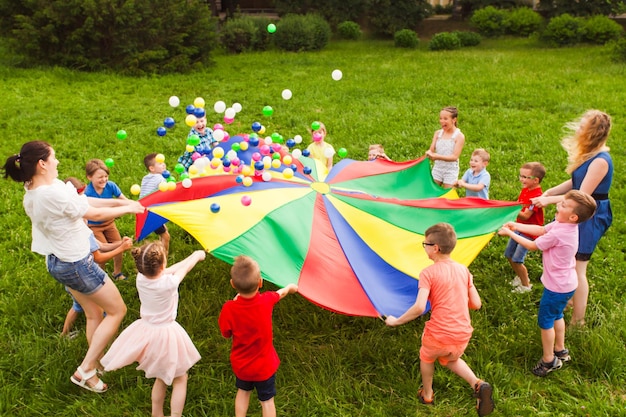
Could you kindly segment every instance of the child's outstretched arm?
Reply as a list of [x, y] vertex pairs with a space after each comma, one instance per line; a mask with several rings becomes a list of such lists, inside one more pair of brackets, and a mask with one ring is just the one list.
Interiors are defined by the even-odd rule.
[[298, 286], [295, 284], [290, 284], [285, 287], [278, 290], [277, 293], [279, 294], [281, 299], [285, 297], [287, 295], [295, 293], [298, 291]]
[[498, 230], [498, 234], [502, 236], [508, 236], [523, 247], [529, 250], [539, 250], [535, 242], [515, 233], [515, 231], [531, 235], [539, 236], [545, 234], [545, 230], [543, 226], [522, 224], [513, 222], [509, 222], [504, 225]]
[[413, 320], [423, 314], [425, 310], [429, 293], [429, 289], [420, 288], [418, 292], [417, 298], [415, 304], [408, 309], [403, 315], [398, 318], [391, 316], [386, 316], [385, 323], [389, 326], [393, 327], [401, 325]]
[[176, 275], [180, 282], [193, 267], [199, 262], [205, 259], [207, 253], [203, 250], [197, 250], [185, 259], [165, 269], [163, 273], [170, 273]]
[[110, 243], [103, 243], [99, 242], [100, 249], [93, 252], [93, 256], [96, 263], [103, 263], [113, 258], [117, 255], [131, 248], [133, 243], [132, 239], [129, 237], [123, 237], [121, 241]]

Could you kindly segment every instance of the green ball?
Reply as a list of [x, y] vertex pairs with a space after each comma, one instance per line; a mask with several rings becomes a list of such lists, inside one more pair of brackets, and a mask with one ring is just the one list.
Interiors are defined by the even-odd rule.
[[311, 129], [314, 131], [316, 131], [320, 129], [321, 125], [319, 121], [314, 121], [311, 125]]
[[338, 154], [341, 158], [345, 158], [347, 156], [348, 152], [345, 148], [341, 148], [338, 150]]
[[124, 130], [119, 130], [116, 135], [118, 140], [125, 140], [127, 137], [127, 132]]
[[114, 165], [114, 160], [111, 158], [107, 158], [105, 161], [105, 165], [109, 168], [113, 167]]
[[179, 179], [182, 181], [183, 180], [187, 178], [190, 178], [190, 175], [186, 172], [182, 172], [180, 175]]
[[269, 23], [267, 27], [267, 31], [270, 33], [275, 33], [276, 31], [276, 25], [272, 23]]
[[185, 166], [183, 164], [179, 163], [175, 165], [175, 171], [180, 174], [185, 172]]
[[236, 143], [238, 142], [231, 144], [231, 150], [235, 151], [236, 152], [240, 151], [241, 148], [240, 143]]
[[195, 146], [199, 145], [200, 141], [200, 137], [197, 135], [192, 135], [188, 137], [187, 142], [188, 145]]
[[273, 112], [273, 108], [270, 106], [265, 106], [262, 111], [263, 115], [267, 117], [268, 117], [272, 116]]
[[280, 159], [281, 157], [280, 153], [278, 152], [274, 152], [272, 155], [272, 159]]

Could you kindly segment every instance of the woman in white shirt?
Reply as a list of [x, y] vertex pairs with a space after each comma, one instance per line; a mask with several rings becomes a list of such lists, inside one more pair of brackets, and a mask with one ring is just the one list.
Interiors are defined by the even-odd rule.
[[77, 194], [72, 184], [66, 184], [58, 179], [58, 162], [53, 148], [45, 141], [32, 141], [24, 144], [18, 154], [8, 157], [3, 168], [6, 178], [10, 177], [15, 181], [24, 183], [25, 193], [23, 204], [32, 224], [32, 251], [45, 256], [48, 270], [57, 281], [66, 286], [85, 311], [87, 326], [86, 334], [89, 348], [82, 362], [70, 380], [81, 387], [99, 393], [107, 391], [107, 386], [97, 376], [98, 361], [107, 345], [117, 331], [126, 312], [126, 306], [117, 288], [104, 271], [96, 264], [90, 251], [89, 236], [91, 232], [83, 219], [102, 221], [132, 213], [141, 213], [145, 210], [137, 201], [117, 199], [93, 199]]

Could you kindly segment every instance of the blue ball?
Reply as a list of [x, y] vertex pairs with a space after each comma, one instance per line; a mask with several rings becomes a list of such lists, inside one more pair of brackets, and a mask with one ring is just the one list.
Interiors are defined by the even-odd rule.
[[311, 174], [312, 170], [310, 167], [306, 166], [304, 167], [303, 168], [303, 173], [307, 175]]
[[243, 182], [243, 177], [244, 179], [243, 175], [239, 175], [236, 177], [236, 181], [239, 185], [240, 184]]
[[253, 122], [251, 127], [254, 132], [258, 132], [260, 131], [262, 126], [261, 123], [257, 122]]
[[157, 130], [157, 134], [160, 136], [164, 136], [166, 135], [167, 131], [165, 127], [158, 127]]
[[290, 148], [293, 148], [296, 144], [295, 140], [291, 138], [286, 141], [286, 145]]
[[258, 137], [250, 137], [249, 140], [249, 144], [252, 146], [258, 146], [259, 142], [259, 141]]
[[200, 107], [193, 109], [193, 113], [196, 118], [201, 118], [205, 116], [206, 114], [205, 109], [203, 108], [198, 108]]
[[216, 203], [212, 203], [210, 207], [211, 212], [216, 213], [218, 213], [220, 210], [220, 205]]
[[310, 155], [310, 151], [308, 149], [304, 149], [303, 151], [302, 149], [302, 155], [306, 157], [309, 157]]
[[171, 175], [169, 171], [168, 170], [164, 170], [161, 175], [165, 178], [168, 179]]
[[186, 106], [186, 113], [189, 114], [194, 114], [195, 107], [191, 104]]
[[291, 164], [290, 167], [294, 172], [297, 172], [298, 166], [295, 164]]
[[224, 158], [222, 162], [223, 166], [226, 167], [230, 167], [231, 165], [231, 161], [229, 159], [225, 158]]
[[174, 119], [171, 117], [166, 117], [164, 121], [164, 125], [166, 128], [170, 128], [174, 127], [175, 123]]
[[264, 162], [262, 161], [256, 161], [254, 164], [255, 170], [260, 171], [264, 169]]

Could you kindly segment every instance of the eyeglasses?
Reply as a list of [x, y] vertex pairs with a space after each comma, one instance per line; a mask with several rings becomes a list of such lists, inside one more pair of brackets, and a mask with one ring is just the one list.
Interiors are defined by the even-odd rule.
[[437, 243], [432, 243], [422, 242], [422, 246], [425, 248], [427, 246], [435, 246], [436, 244]]
[[520, 174], [519, 177], [519, 179], [525, 179], [529, 180], [537, 178], [534, 176], [525, 176]]

